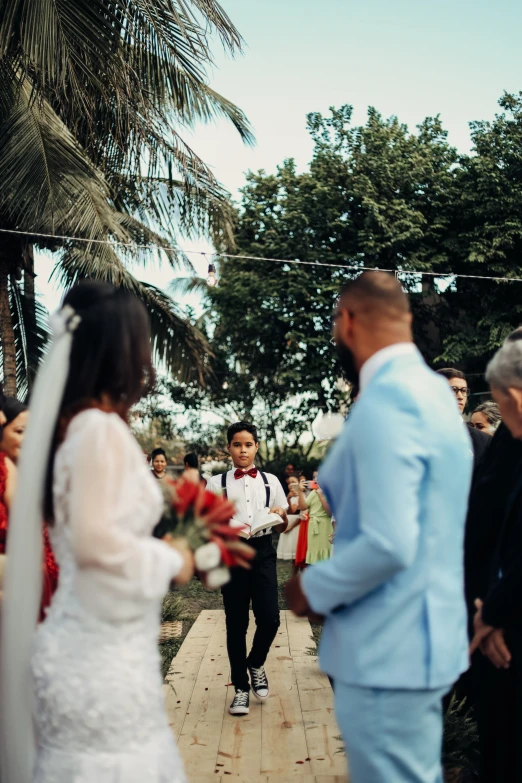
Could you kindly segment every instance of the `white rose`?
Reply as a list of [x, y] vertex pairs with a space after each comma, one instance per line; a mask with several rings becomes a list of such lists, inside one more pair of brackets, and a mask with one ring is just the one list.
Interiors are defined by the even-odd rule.
[[194, 554], [196, 569], [199, 571], [206, 572], [219, 566], [221, 562], [221, 552], [219, 546], [214, 542], [210, 542], [199, 547]]
[[205, 580], [207, 588], [212, 589], [217, 589], [228, 583], [230, 580], [230, 570], [226, 567], [220, 567], [213, 569], [206, 574], [206, 580]]

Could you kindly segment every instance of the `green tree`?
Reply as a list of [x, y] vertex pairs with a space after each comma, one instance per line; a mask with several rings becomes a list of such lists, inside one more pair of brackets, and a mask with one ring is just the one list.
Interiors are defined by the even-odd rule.
[[386, 120], [371, 108], [364, 127], [351, 127], [352, 107], [344, 106], [326, 118], [319, 114], [308, 115], [308, 126], [316, 145], [309, 171], [298, 173], [292, 160], [286, 161], [273, 176], [262, 172], [248, 174], [238, 215], [235, 239], [239, 254], [302, 261], [300, 265], [222, 258], [219, 264], [219, 286], [207, 291], [214, 380], [205, 391], [182, 385], [175, 393], [189, 405], [219, 409], [225, 419], [231, 410], [238, 416], [255, 418], [267, 443], [269, 458], [278, 459], [283, 450], [300, 449], [304, 458], [315, 447], [310, 427], [319, 410], [346, 406], [347, 390], [329, 340], [332, 310], [342, 282], [364, 267], [395, 269], [412, 292], [417, 315], [418, 339], [430, 359], [441, 352], [440, 317], [445, 309], [431, 284], [422, 292], [418, 278], [407, 274], [407, 270], [449, 270], [452, 262], [451, 220], [454, 196], [456, 152], [448, 143], [439, 118], [425, 120], [413, 134], [394, 117]]
[[522, 278], [522, 93], [515, 95], [505, 94], [500, 101], [501, 113], [491, 122], [471, 122], [473, 150], [471, 155], [461, 157], [457, 171], [457, 194], [452, 227], [454, 260], [453, 268], [462, 274], [483, 276], [487, 279], [458, 279], [445, 295], [446, 315], [443, 356], [445, 361], [462, 365], [467, 370], [480, 376], [474, 386], [484, 389], [482, 376], [486, 362], [511, 331], [522, 323], [522, 283], [494, 281], [494, 277]]
[[[202, 338], [165, 294], [140, 282], [129, 270], [130, 256], [99, 240], [152, 245], [163, 250], [173, 267], [187, 261], [175, 250], [177, 233], [204, 232], [213, 237], [230, 235], [230, 211], [226, 194], [207, 167], [182, 139], [182, 129], [220, 115], [229, 119], [247, 142], [252, 140], [249, 126], [240, 110], [210, 88], [205, 70], [211, 61], [210, 40], [214, 33], [231, 52], [237, 51], [242, 40], [216, 0], [159, 0], [154, 6], [130, 0], [75, 0], [48, 4], [37, 0], [0, 0], [0, 228], [24, 231], [21, 237], [0, 233], [0, 303], [3, 373], [7, 391], [13, 392], [21, 375], [29, 383], [45, 337], [35, 305], [31, 243], [57, 251], [56, 273], [66, 286], [87, 275], [128, 287], [143, 299], [151, 314], [157, 356], [186, 377], [201, 374]], [[89, 240], [81, 243], [43, 239], [39, 234], [74, 236]]]

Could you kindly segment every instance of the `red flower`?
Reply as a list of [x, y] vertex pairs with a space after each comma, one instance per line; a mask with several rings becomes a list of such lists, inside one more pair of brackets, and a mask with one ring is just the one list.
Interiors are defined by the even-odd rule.
[[187, 511], [194, 503], [200, 491], [199, 485], [193, 482], [181, 480], [182, 481], [170, 482], [173, 490], [173, 500], [172, 504], [178, 516], [183, 517]]

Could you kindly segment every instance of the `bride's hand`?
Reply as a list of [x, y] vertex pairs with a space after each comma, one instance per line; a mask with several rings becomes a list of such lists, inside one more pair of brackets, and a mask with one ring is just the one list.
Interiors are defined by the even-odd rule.
[[193, 578], [195, 571], [195, 567], [194, 556], [186, 541], [183, 539], [173, 537], [168, 533], [163, 539], [163, 541], [176, 550], [183, 557], [183, 564], [177, 575], [173, 580], [175, 584], [182, 585], [186, 584]]

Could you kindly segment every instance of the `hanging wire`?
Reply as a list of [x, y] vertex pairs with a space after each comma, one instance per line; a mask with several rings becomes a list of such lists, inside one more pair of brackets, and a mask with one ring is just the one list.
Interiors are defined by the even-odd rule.
[[[305, 261], [298, 259], [279, 259], [270, 257], [214, 252], [210, 254], [206, 251], [185, 249], [174, 247], [169, 249], [185, 254], [201, 255], [206, 259], [208, 255], [218, 258], [227, 258], [239, 260], [258, 261], [290, 265], [299, 265], [316, 266], [362, 272], [367, 271], [381, 271], [394, 274], [398, 280], [400, 275], [427, 276], [439, 279], [466, 279], [485, 280], [499, 282], [522, 282], [522, 278], [518, 277], [493, 276], [485, 275], [473, 275], [450, 272], [443, 273], [428, 271], [387, 269], [372, 267], [356, 266], [344, 264], [336, 264], [324, 261]], [[165, 250], [168, 249], [154, 244], [142, 244], [101, 239], [94, 239], [29, 231], [0, 228], [0, 233], [10, 234], [28, 237], [35, 237], [65, 241], [82, 242], [88, 244], [102, 244], [136, 250], [142, 249], [151, 250]]]

